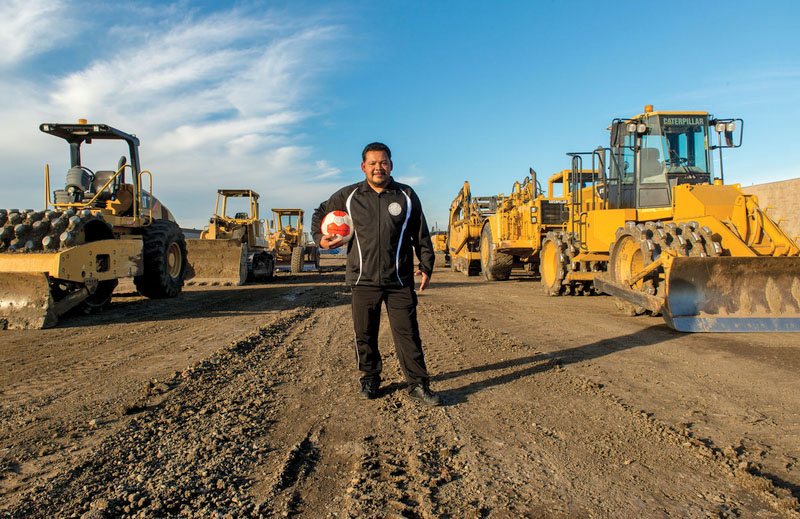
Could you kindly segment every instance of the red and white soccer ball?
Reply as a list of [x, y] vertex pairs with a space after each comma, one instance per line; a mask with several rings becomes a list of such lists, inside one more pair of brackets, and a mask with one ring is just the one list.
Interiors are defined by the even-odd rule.
[[321, 228], [321, 233], [328, 235], [336, 235], [342, 238], [343, 243], [347, 243], [352, 238], [353, 224], [351, 217], [346, 212], [337, 210], [329, 212], [322, 221]]

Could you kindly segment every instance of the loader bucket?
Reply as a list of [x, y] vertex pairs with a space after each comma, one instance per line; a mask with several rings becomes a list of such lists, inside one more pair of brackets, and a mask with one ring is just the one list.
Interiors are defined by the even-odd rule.
[[186, 240], [188, 265], [186, 270], [185, 279], [187, 284], [208, 285], [241, 285], [245, 283], [247, 276], [247, 261], [246, 246], [238, 240], [220, 240], [190, 239]]
[[663, 314], [667, 324], [679, 331], [692, 332], [800, 332], [800, 257], [680, 257], [675, 258], [667, 275], [667, 296]]
[[0, 276], [0, 319], [3, 327], [14, 329], [38, 329], [51, 327], [55, 325], [57, 321], [55, 306], [51, 293], [47, 274], [42, 272], [2, 272]]

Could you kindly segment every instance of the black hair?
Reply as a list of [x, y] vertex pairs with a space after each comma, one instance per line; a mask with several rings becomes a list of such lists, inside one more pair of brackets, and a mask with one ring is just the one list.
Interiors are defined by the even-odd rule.
[[370, 151], [380, 151], [385, 152], [391, 161], [391, 152], [388, 146], [380, 142], [374, 142], [367, 145], [362, 152], [362, 162], [366, 162], [366, 153]]

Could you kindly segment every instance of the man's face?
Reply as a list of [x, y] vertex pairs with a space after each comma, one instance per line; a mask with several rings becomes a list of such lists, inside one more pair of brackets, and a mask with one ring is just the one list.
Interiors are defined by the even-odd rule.
[[384, 189], [389, 184], [390, 178], [390, 174], [392, 170], [392, 163], [385, 151], [367, 151], [365, 155], [365, 161], [361, 163], [362, 170], [366, 175], [367, 182], [374, 188]]

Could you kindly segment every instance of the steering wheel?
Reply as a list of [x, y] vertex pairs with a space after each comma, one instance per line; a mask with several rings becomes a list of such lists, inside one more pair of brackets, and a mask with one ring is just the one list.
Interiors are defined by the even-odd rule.
[[688, 159], [683, 157], [678, 157], [674, 158], [671, 158], [666, 160], [666, 165], [669, 166], [678, 166], [687, 165], [688, 167]]

